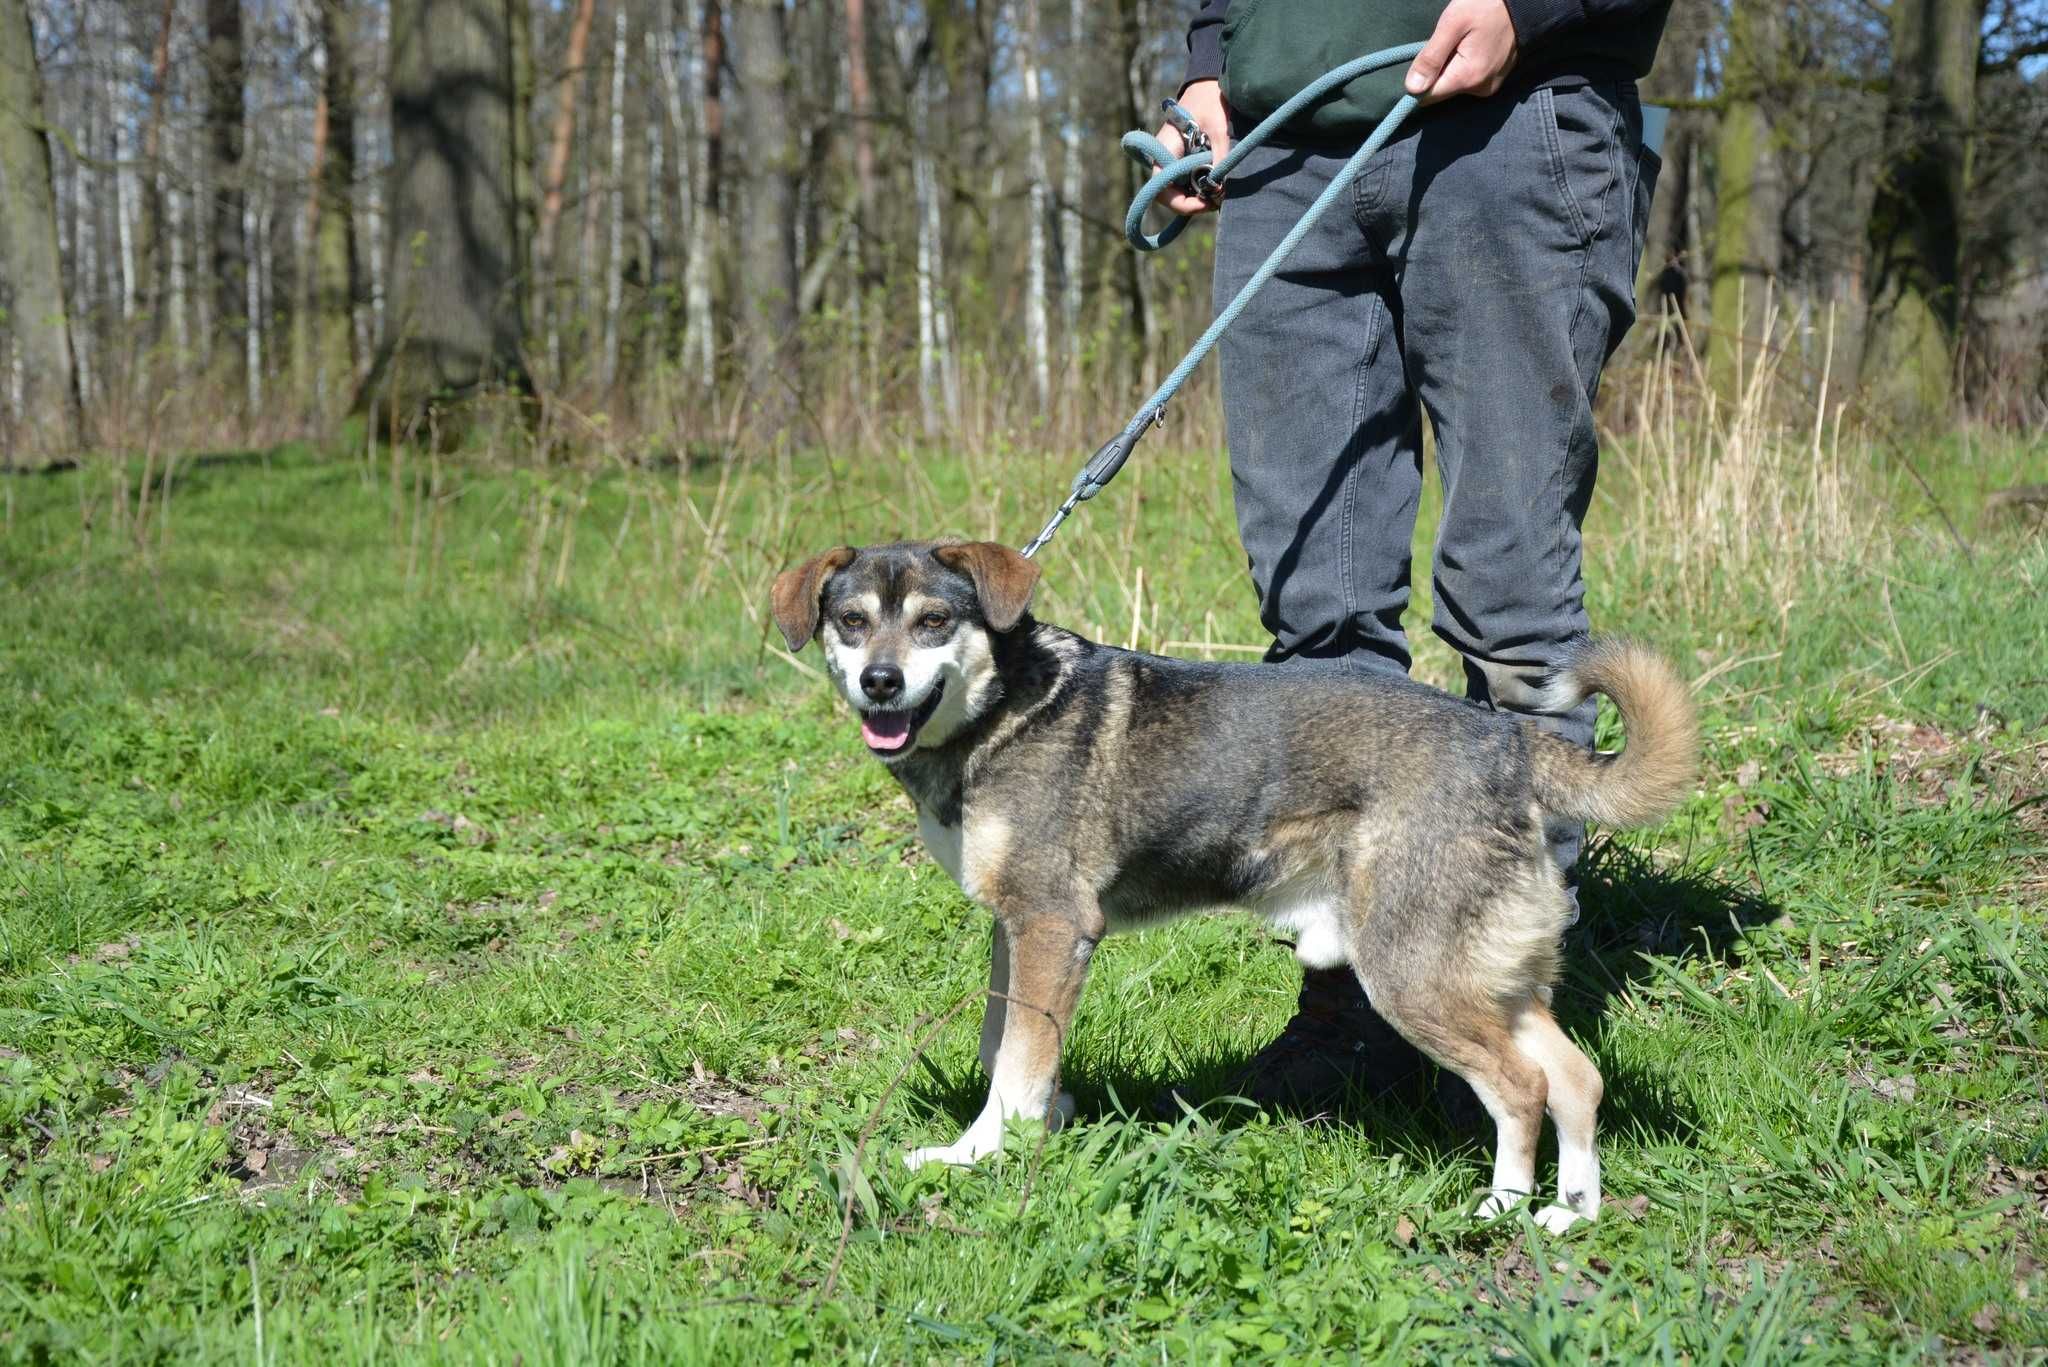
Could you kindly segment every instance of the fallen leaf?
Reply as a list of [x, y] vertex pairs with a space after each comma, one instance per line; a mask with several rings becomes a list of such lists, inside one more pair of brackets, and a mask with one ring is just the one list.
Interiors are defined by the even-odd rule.
[[1416, 1224], [1406, 1215], [1402, 1215], [1397, 1220], [1393, 1233], [1394, 1241], [1405, 1248], [1413, 1245], [1417, 1232]]

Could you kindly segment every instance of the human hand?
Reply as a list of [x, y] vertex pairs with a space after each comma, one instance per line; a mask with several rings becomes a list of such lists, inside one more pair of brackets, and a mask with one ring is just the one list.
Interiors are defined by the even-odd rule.
[[[1229, 111], [1217, 79], [1198, 80], [1188, 85], [1177, 99], [1209, 137], [1214, 159], [1219, 162], [1230, 148]], [[1176, 185], [1167, 190], [1161, 200], [1172, 213], [1183, 215], [1196, 215], [1213, 210], [1218, 205], [1195, 194], [1184, 185]], [[1180, 130], [1169, 122], [1161, 127], [1157, 136], [1174, 159], [1186, 154], [1186, 142]]]
[[1411, 64], [1405, 80], [1405, 90], [1427, 105], [1464, 94], [1488, 96], [1498, 91], [1519, 56], [1517, 37], [1505, 0], [1453, 0], [1443, 12], [1430, 39]]

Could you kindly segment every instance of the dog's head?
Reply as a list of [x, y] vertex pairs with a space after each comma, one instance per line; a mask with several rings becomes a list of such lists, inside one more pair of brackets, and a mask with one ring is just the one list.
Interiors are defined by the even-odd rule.
[[872, 752], [886, 761], [942, 744], [984, 712], [996, 693], [993, 636], [1015, 630], [1024, 617], [1040, 569], [1008, 546], [985, 542], [836, 547], [777, 577], [772, 591], [774, 618], [792, 651], [817, 636], [825, 652], [828, 670], [860, 718], [863, 738]]

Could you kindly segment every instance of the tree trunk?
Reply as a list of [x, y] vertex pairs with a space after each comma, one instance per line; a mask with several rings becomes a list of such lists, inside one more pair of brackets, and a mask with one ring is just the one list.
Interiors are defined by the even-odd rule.
[[164, 152], [165, 117], [168, 100], [170, 50], [177, 8], [176, 0], [162, 0], [155, 38], [151, 50], [148, 110], [143, 128], [140, 217], [137, 234], [140, 305], [146, 324], [136, 341], [145, 349], [162, 339], [168, 271], [166, 205], [170, 192]]
[[[166, 245], [166, 308], [170, 316], [173, 343], [179, 371], [183, 372], [189, 361], [192, 340], [188, 304], [188, 259], [187, 219], [191, 201], [190, 190], [171, 183], [171, 176], [166, 172], [158, 177], [164, 191], [164, 222], [162, 235]], [[177, 147], [166, 130], [164, 160], [167, 167], [179, 166]]]
[[245, 331], [250, 325], [247, 301], [248, 245], [245, 232], [244, 125], [245, 64], [240, 0], [206, 0], [206, 120], [212, 190], [211, 265], [215, 289], [214, 324], [223, 341], [246, 343]]
[[[129, 139], [129, 121], [122, 106], [123, 89], [117, 75], [117, 62], [107, 62], [102, 71], [105, 106], [111, 125], [111, 152], [113, 160], [115, 239], [117, 254], [121, 329], [124, 350], [131, 344], [131, 326], [136, 315], [140, 292], [135, 234], [135, 202], [137, 195], [133, 166], [133, 149]], [[105, 37], [108, 45], [118, 50], [120, 43], [121, 15], [112, 11]]]
[[332, 417], [353, 392], [356, 372], [353, 343], [353, 314], [360, 291], [352, 207], [354, 175], [354, 82], [349, 60], [353, 0], [319, 0], [319, 71], [322, 87], [315, 113], [313, 177], [308, 206], [307, 256], [301, 267], [305, 280], [300, 317], [294, 322], [294, 371], [311, 415], [323, 421]]
[[844, 0], [848, 70], [848, 96], [850, 101], [856, 186], [859, 210], [858, 228], [861, 247], [863, 284], [867, 283], [869, 243], [877, 236], [875, 157], [873, 139], [873, 99], [868, 57], [865, 0]]
[[1035, 397], [1042, 413], [1050, 396], [1050, 376], [1046, 260], [1046, 231], [1049, 203], [1039, 75], [1040, 49], [1039, 0], [1021, 0], [1024, 115], [1027, 122], [1028, 256], [1026, 267], [1025, 333]]
[[391, 14], [390, 82], [393, 150], [389, 200], [391, 253], [389, 336], [357, 405], [376, 411], [389, 399], [401, 420], [504, 383], [523, 389], [524, 297], [516, 131], [525, 115], [518, 107], [512, 6], [525, 0], [395, 0]]
[[784, 14], [780, 0], [741, 0], [735, 11], [739, 64], [737, 71], [747, 136], [746, 231], [741, 235], [741, 339], [748, 372], [747, 395], [758, 416], [758, 436], [770, 441], [784, 433], [795, 410], [796, 306], [798, 285], [795, 246], [796, 188], [794, 182], [797, 151], [792, 128]]
[[606, 259], [601, 385], [608, 394], [618, 380], [623, 299], [625, 235], [626, 120], [625, 113], [625, 67], [628, 39], [628, 20], [624, 4], [614, 10], [614, 37], [610, 69], [608, 172], [608, 202], [609, 234]]
[[1742, 381], [1742, 371], [1764, 337], [1767, 303], [1780, 267], [1784, 190], [1772, 89], [1782, 60], [1782, 7], [1765, 0], [1734, 0], [1724, 75], [1724, 101], [1719, 138], [1708, 373], [1716, 392], [1732, 399]]
[[694, 204], [686, 247], [684, 294], [684, 362], [686, 369], [694, 365], [700, 387], [708, 390], [714, 385], [717, 342], [713, 291], [715, 226], [719, 211], [723, 116], [722, 92], [723, 26], [719, 0], [706, 0], [701, 15], [689, 26], [701, 35], [695, 68], [701, 112], [693, 148]]
[[537, 292], [535, 286], [538, 263], [535, 252], [540, 206], [539, 167], [533, 118], [537, 88], [536, 55], [533, 43], [533, 6], [520, 0], [508, 0], [507, 7], [511, 68], [510, 162], [512, 179], [515, 294], [522, 312], [519, 326], [522, 339], [531, 336]]
[[544, 299], [556, 301], [549, 308], [550, 358], [558, 359], [558, 321], [555, 316], [559, 311], [557, 235], [564, 202], [564, 188], [575, 128], [578, 91], [582, 83], [594, 10], [594, 0], [578, 0], [568, 36], [564, 70], [560, 79], [535, 238], [537, 246], [535, 267], [545, 284]]
[[1954, 351], [1958, 329], [1961, 222], [1968, 168], [1980, 32], [1976, 0], [1895, 0], [1891, 7], [1891, 90], [1886, 113], [1884, 162], [1868, 224], [1872, 285], [1860, 374], [1899, 418], [1927, 422], [1944, 416], [1954, 401]]
[[1062, 133], [1063, 155], [1061, 223], [1062, 309], [1066, 348], [1066, 383], [1070, 388], [1078, 383], [1081, 357], [1081, 320], [1085, 246], [1080, 205], [1083, 194], [1083, 176], [1080, 144], [1083, 112], [1081, 92], [1082, 76], [1088, 65], [1084, 0], [1070, 0], [1069, 58], [1066, 64], [1066, 108]]
[[[1119, 0], [1126, 100], [1123, 112], [1126, 127], [1141, 127], [1149, 124], [1148, 96], [1150, 89], [1147, 73], [1144, 39], [1147, 32], [1144, 0]], [[1138, 252], [1121, 252], [1129, 309], [1130, 347], [1134, 383], [1142, 385], [1157, 347], [1158, 322], [1151, 298], [1150, 273], [1141, 265]], [[1128, 191], [1134, 194], [1147, 177], [1132, 163], [1126, 163], [1125, 174]]]
[[44, 100], [27, 0], [0, 0], [0, 268], [12, 292], [4, 300], [4, 320], [13, 340], [22, 380], [15, 438], [7, 442], [9, 462], [45, 448], [74, 449], [82, 444], [82, 422], [72, 340], [63, 293], [51, 153], [44, 129]]
[[[1691, 183], [1692, 150], [1700, 136], [1704, 111], [1682, 107], [1671, 110], [1660, 154], [1662, 167], [1651, 209], [1637, 281], [1639, 312], [1652, 321], [1668, 310], [1683, 318], [1689, 316], [1693, 281], [1689, 280], [1688, 203], [1696, 188]], [[1681, 0], [1673, 6], [1655, 65], [1643, 84], [1642, 94], [1646, 103], [1681, 106], [1693, 99], [1702, 50], [1715, 23], [1709, 0]]]
[[298, 251], [296, 287], [290, 333], [290, 367], [294, 401], [303, 414], [316, 414], [320, 406], [313, 348], [315, 269], [313, 243], [320, 228], [322, 187], [329, 134], [329, 106], [326, 87], [326, 71], [331, 55], [325, 44], [326, 25], [323, 18], [319, 33], [312, 38], [309, 49], [314, 78], [314, 105], [309, 136], [308, 187], [301, 228], [296, 244]]

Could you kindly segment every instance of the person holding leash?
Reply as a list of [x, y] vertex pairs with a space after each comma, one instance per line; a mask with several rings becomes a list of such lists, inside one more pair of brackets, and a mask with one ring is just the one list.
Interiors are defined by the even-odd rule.
[[[1239, 528], [1276, 665], [1331, 661], [1406, 675], [1412, 660], [1401, 622], [1410, 594], [1411, 543], [1421, 490], [1423, 414], [1432, 428], [1444, 499], [1433, 572], [1435, 632], [1464, 656], [1468, 696], [1499, 707], [1485, 669], [1534, 682], [1587, 630], [1580, 535], [1598, 464], [1593, 405], [1602, 369], [1634, 320], [1634, 285], [1659, 159], [1645, 143], [1636, 80], [1649, 72], [1671, 0], [1204, 0], [1188, 31], [1189, 61], [1179, 100], [1222, 158], [1233, 139], [1328, 69], [1375, 49], [1427, 40], [1410, 67], [1368, 74], [1335, 91], [1245, 158], [1216, 203], [1180, 187], [1164, 202], [1177, 214], [1219, 211], [1214, 276], [1216, 307], [1228, 302], [1405, 90], [1424, 105], [1307, 236], [1220, 343], [1222, 392]], [[1382, 1094], [1422, 1071], [1423, 1058], [1373, 1012], [1352, 970], [1306, 970], [1296, 1015], [1229, 1088], [1256, 1101], [1321, 1109], [1355, 1088]], [[1590, 701], [1538, 723], [1590, 748], [1596, 708]], [[1551, 829], [1551, 854], [1570, 877], [1583, 827]], [[1187, 141], [1171, 122], [1157, 136], [1178, 157]]]

